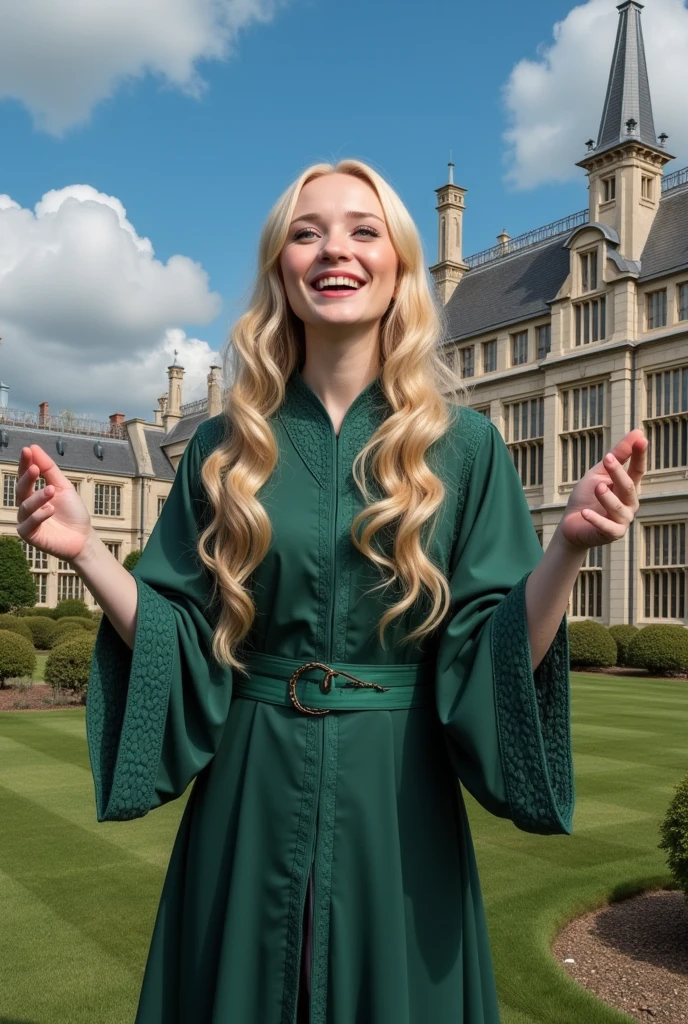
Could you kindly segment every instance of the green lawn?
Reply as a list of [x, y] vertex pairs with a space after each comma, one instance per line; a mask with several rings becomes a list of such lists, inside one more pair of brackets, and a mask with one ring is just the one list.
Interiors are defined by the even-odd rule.
[[[0, 1024], [131, 1024], [164, 874], [185, 798], [141, 819], [125, 823], [97, 823], [84, 729], [84, 710], [0, 713]], [[488, 914], [504, 1024], [610, 1024], [631, 1019], [602, 1007], [568, 979], [548, 953], [548, 943], [557, 926], [576, 912], [595, 905], [619, 888], [667, 880], [663, 854], [657, 848], [657, 827], [680, 776], [688, 769], [688, 684], [577, 674], [573, 678], [574, 747], [578, 801], [573, 837], [532, 837], [485, 813], [471, 801], [469, 806]]]

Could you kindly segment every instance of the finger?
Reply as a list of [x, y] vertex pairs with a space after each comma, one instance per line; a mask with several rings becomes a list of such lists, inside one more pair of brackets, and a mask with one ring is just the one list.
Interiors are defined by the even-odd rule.
[[27, 540], [41, 523], [49, 518], [54, 512], [54, 508], [51, 504], [46, 503], [20, 524], [17, 528], [17, 532], [21, 539]]
[[633, 517], [633, 512], [628, 505], [624, 504], [617, 495], [606, 484], [602, 483], [596, 487], [595, 491], [596, 497], [607, 513], [609, 517], [618, 523], [628, 525]]
[[617, 460], [612, 453], [608, 453], [604, 459], [604, 467], [609, 474], [613, 484], [615, 494], [623, 504], [631, 508], [635, 511], [639, 505], [636, 493], [635, 485], [629, 474]]
[[628, 471], [629, 476], [637, 489], [648, 468], [648, 456], [649, 442], [644, 436], [641, 440], [634, 442], [633, 450]]
[[18, 477], [15, 490], [17, 501], [21, 502], [31, 493], [35, 486], [36, 481], [40, 475], [40, 471], [31, 460], [22, 475]]
[[34, 464], [38, 466], [40, 475], [44, 478], [47, 484], [51, 484], [57, 487], [67, 487], [69, 482], [53, 459], [40, 447], [40, 446], [33, 444], [31, 450]]
[[29, 495], [19, 506], [16, 520], [20, 523], [24, 522], [34, 511], [54, 496], [55, 488], [51, 485], [47, 485], [42, 488]]
[[602, 539], [608, 541], [612, 541], [618, 539], [624, 535], [626, 527], [616, 523], [609, 519], [590, 509], [583, 509], [581, 514], [586, 521], [596, 529]]

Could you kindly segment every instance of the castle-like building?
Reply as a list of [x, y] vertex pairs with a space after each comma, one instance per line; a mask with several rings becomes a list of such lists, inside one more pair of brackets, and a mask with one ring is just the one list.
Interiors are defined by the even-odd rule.
[[[463, 258], [462, 231], [466, 190], [454, 184], [452, 163], [447, 184], [438, 189], [439, 260], [430, 270], [447, 315], [446, 349], [469, 388], [471, 404], [495, 421], [512, 453], [542, 543], [546, 547], [563, 513], [573, 484], [627, 431], [641, 426], [650, 442], [648, 472], [642, 483], [638, 517], [622, 541], [592, 549], [573, 587], [568, 612], [570, 619], [593, 618], [607, 624], [669, 622], [686, 624], [686, 524], [688, 520], [688, 168], [665, 175], [668, 135], [656, 136], [641, 26], [641, 3], [629, 0], [619, 6], [620, 20], [598, 138], [589, 140], [579, 165], [589, 178], [589, 207], [515, 239], [502, 231], [494, 248]], [[44, 402], [37, 417], [9, 408], [6, 385], [0, 384], [0, 468], [3, 496], [0, 511], [0, 533], [16, 536], [15, 485], [20, 448], [35, 443], [49, 451], [82, 493], [99, 534], [118, 558], [145, 545], [173, 480], [176, 464], [199, 422], [222, 411], [224, 397], [220, 367], [210, 366], [207, 399], [182, 405], [183, 367], [168, 366], [168, 387], [151, 422], [112, 413], [109, 424], [92, 424], [50, 415]], [[37, 601], [51, 605], [62, 597], [79, 595], [96, 604], [69, 566], [24, 545], [37, 583]]]

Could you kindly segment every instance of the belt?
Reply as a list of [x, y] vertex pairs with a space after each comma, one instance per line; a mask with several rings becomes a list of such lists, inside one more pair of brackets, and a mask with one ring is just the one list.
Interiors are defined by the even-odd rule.
[[286, 706], [291, 705], [303, 713], [318, 715], [326, 714], [331, 710], [337, 711], [407, 709], [430, 706], [433, 701], [434, 663], [391, 666], [313, 662], [303, 663], [296, 660], [261, 654], [252, 654], [245, 660], [249, 678], [235, 678], [233, 685], [233, 696]]

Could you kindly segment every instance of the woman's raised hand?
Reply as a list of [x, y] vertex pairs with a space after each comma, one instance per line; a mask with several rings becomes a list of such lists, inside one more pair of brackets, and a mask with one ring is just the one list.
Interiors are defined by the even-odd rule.
[[[20, 455], [16, 493], [19, 505], [17, 519], [17, 531], [21, 539], [41, 550], [67, 561], [71, 560], [80, 554], [93, 530], [88, 510], [72, 484], [64, 475], [53, 459], [39, 446], [34, 445], [23, 448]], [[45, 488], [34, 490], [35, 482], [40, 475], [45, 481]]]

